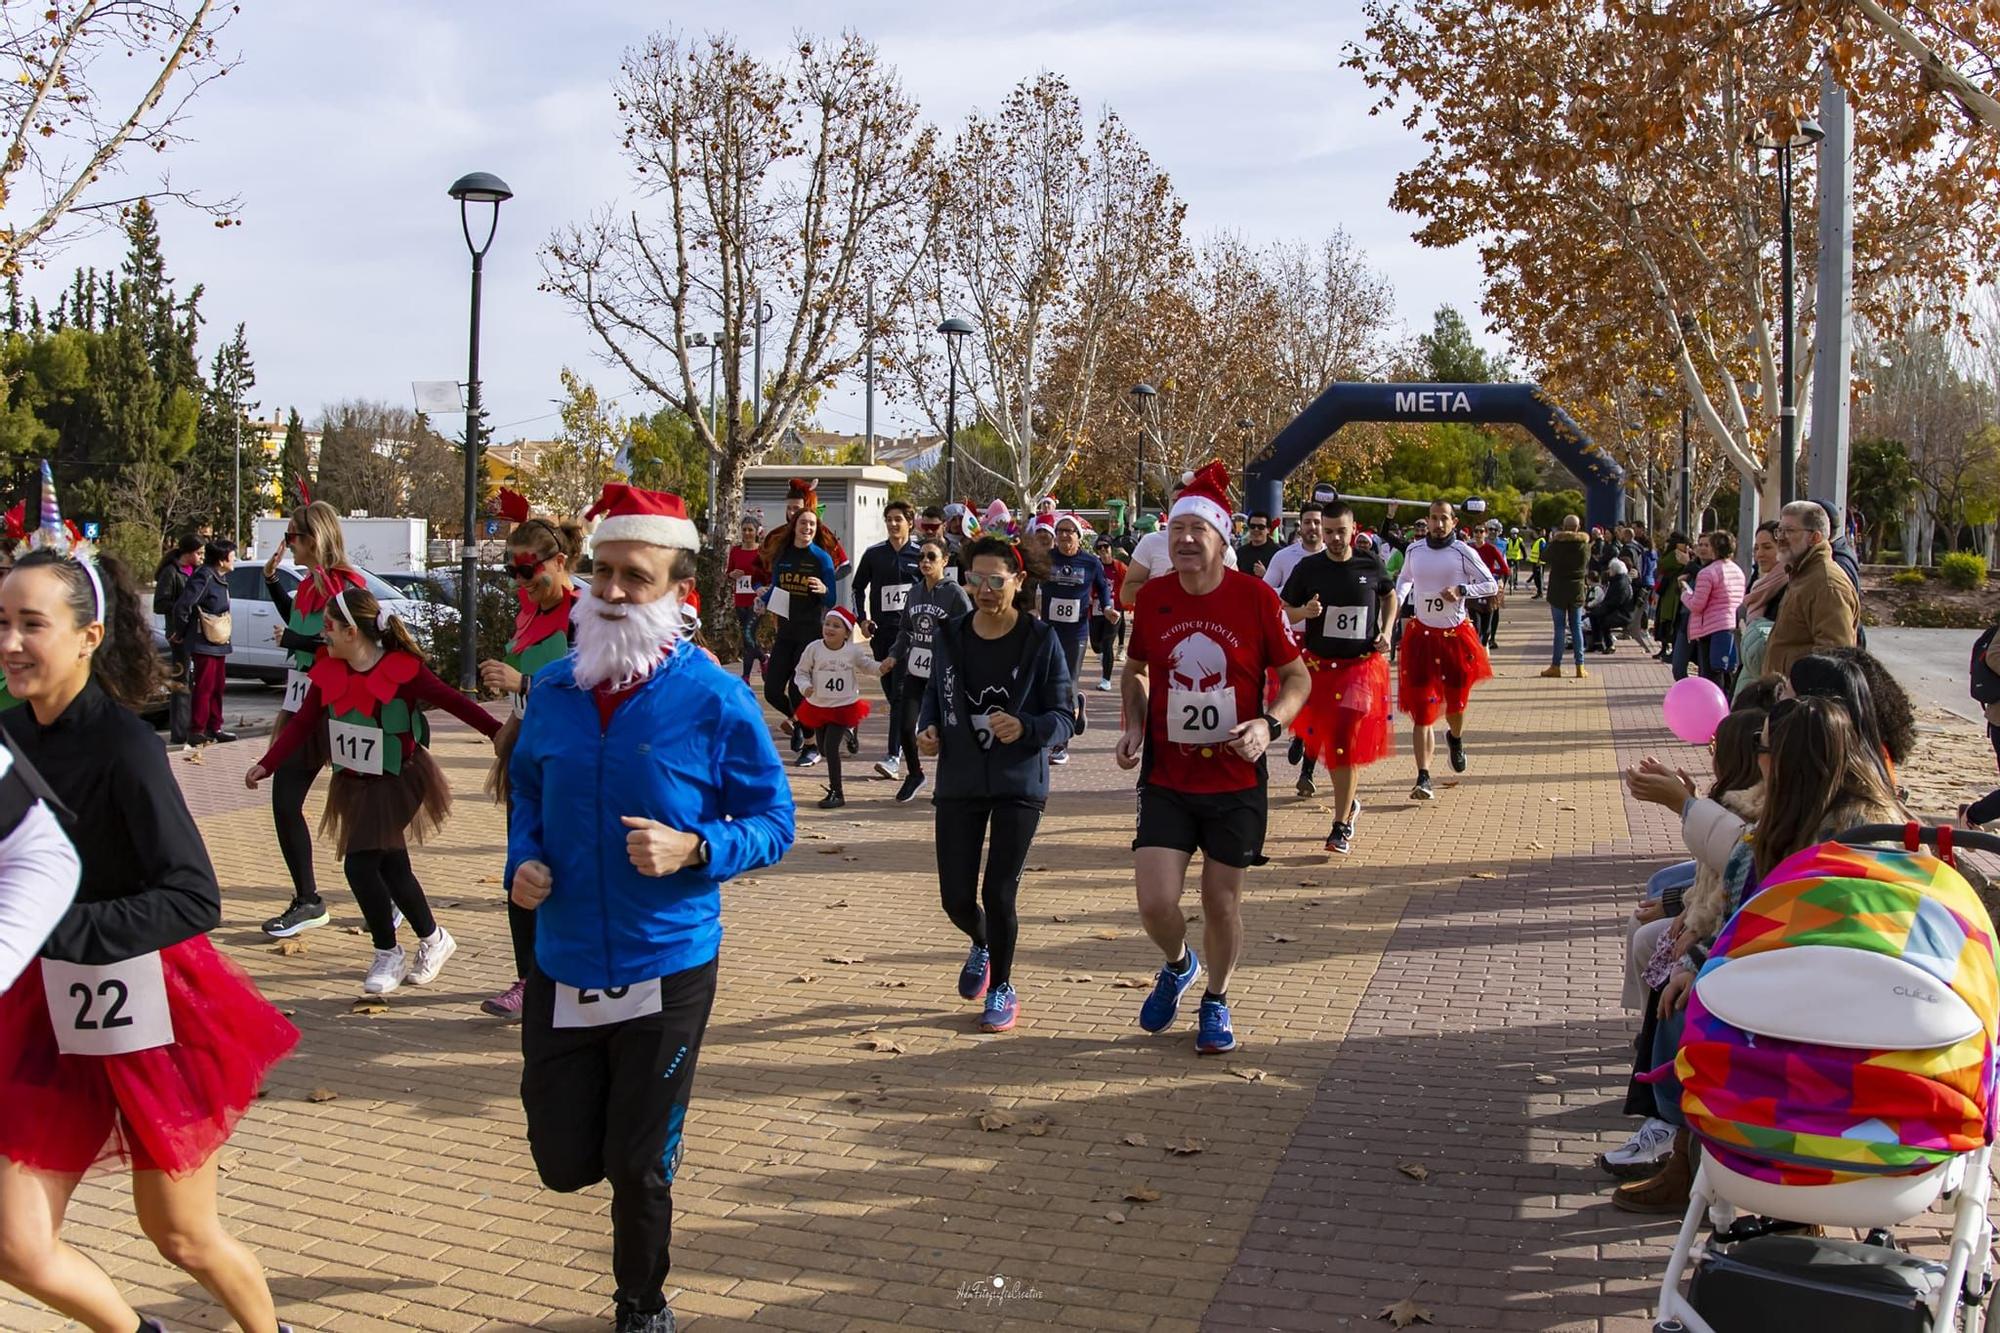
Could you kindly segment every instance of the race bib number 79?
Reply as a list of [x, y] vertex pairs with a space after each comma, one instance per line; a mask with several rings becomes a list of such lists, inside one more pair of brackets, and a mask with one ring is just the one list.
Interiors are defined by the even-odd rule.
[[160, 953], [152, 952], [119, 963], [91, 966], [42, 959], [42, 974], [48, 1011], [60, 1052], [71, 1055], [108, 1056], [127, 1054], [173, 1044], [175, 1040]]
[[571, 1028], [609, 1026], [660, 1013], [662, 1008], [662, 994], [659, 982], [654, 980], [623, 987], [592, 989], [571, 987], [557, 982], [555, 986], [553, 1024], [554, 1028]]

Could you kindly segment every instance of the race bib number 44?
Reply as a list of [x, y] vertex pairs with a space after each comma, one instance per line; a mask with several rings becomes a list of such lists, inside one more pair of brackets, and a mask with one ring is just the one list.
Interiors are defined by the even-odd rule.
[[609, 1026], [660, 1013], [662, 1008], [662, 991], [658, 980], [625, 987], [598, 989], [582, 989], [555, 983], [553, 1022], [555, 1029]]
[[927, 679], [931, 675], [932, 649], [925, 647], [919, 647], [910, 649], [907, 665], [908, 674]]
[[1167, 739], [1174, 744], [1214, 745], [1225, 742], [1238, 722], [1235, 690], [1226, 688], [1218, 691], [1204, 692], [1169, 690], [1167, 698]]
[[284, 694], [281, 703], [281, 712], [298, 712], [302, 707], [310, 685], [310, 679], [307, 673], [294, 669], [287, 671]]
[[359, 774], [380, 777], [384, 771], [383, 749], [386, 739], [385, 734], [380, 728], [332, 720], [329, 724], [329, 738], [332, 757], [337, 766]]
[[1336, 607], [1325, 610], [1322, 620], [1321, 636], [1332, 639], [1359, 640], [1365, 637], [1368, 623], [1368, 611], [1366, 607]]
[[60, 1052], [71, 1055], [104, 1056], [122, 1055], [173, 1044], [175, 1040], [160, 953], [154, 952], [117, 963], [91, 966], [42, 960], [42, 974], [48, 1010]]

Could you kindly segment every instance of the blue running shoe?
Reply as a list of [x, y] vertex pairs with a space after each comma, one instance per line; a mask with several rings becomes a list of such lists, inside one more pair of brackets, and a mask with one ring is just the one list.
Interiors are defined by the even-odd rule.
[[1011, 1029], [1015, 1024], [1020, 1007], [1018, 996], [1010, 983], [1003, 983], [987, 993], [980, 1026], [983, 1032], [1002, 1032]]
[[1196, 1046], [1197, 1053], [1202, 1055], [1225, 1053], [1235, 1049], [1237, 1044], [1234, 1036], [1228, 1007], [1222, 1001], [1203, 999], [1199, 1009], [1199, 1028]]
[[1164, 965], [1158, 973], [1154, 989], [1142, 1005], [1139, 1025], [1148, 1033], [1157, 1033], [1171, 1025], [1177, 1016], [1181, 996], [1201, 974], [1201, 965], [1195, 952], [1190, 946], [1186, 972], [1177, 972], [1173, 964]]
[[990, 969], [990, 956], [988, 948], [973, 945], [961, 970], [958, 983], [958, 992], [964, 1000], [977, 1000], [986, 994]]

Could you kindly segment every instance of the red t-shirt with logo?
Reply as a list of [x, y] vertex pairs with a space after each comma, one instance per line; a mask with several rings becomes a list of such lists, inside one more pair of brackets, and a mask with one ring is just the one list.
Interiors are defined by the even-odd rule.
[[748, 608], [754, 603], [757, 590], [769, 577], [761, 566], [761, 548], [732, 546], [729, 551], [727, 567], [734, 597], [734, 606], [739, 609]]
[[1146, 782], [1173, 790], [1196, 793], [1241, 791], [1263, 785], [1259, 768], [1227, 748], [1229, 729], [1261, 716], [1266, 671], [1294, 661], [1300, 653], [1286, 629], [1278, 593], [1258, 577], [1226, 568], [1220, 585], [1206, 596], [1190, 596], [1171, 570], [1148, 582], [1140, 589], [1133, 617], [1129, 655], [1147, 665], [1149, 689]]

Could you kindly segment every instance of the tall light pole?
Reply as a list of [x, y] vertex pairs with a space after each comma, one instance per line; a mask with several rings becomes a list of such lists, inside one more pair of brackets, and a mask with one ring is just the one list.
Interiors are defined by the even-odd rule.
[[752, 429], [761, 423], [762, 409], [762, 328], [774, 313], [771, 304], [762, 298], [760, 292], [753, 289], [754, 317], [755, 321], [753, 357]]
[[1794, 252], [1792, 210], [1793, 151], [1818, 144], [1826, 136], [1817, 121], [1810, 117], [1800, 117], [1787, 133], [1779, 134], [1780, 127], [1769, 122], [1750, 136], [1751, 147], [1775, 153], [1780, 201], [1780, 259], [1781, 348], [1779, 505], [1796, 500], [1797, 413], [1794, 378], [1795, 337], [1794, 328]]
[[950, 381], [948, 395], [945, 452], [945, 504], [951, 504], [957, 500], [955, 442], [956, 419], [955, 414], [956, 393], [959, 376], [960, 341], [976, 331], [974, 325], [964, 317], [950, 317], [940, 323], [936, 330], [946, 338]]
[[1256, 427], [1256, 423], [1247, 417], [1238, 419], [1236, 425], [1242, 433], [1242, 441], [1240, 455], [1241, 464], [1238, 475], [1239, 494], [1246, 513], [1249, 507], [1247, 484], [1247, 479], [1252, 433]]
[[1145, 421], [1147, 410], [1157, 395], [1157, 391], [1152, 385], [1143, 382], [1133, 386], [1129, 391], [1138, 420], [1137, 461], [1135, 476], [1135, 502], [1130, 528], [1136, 532], [1138, 522], [1143, 515], [1144, 507], [1144, 479], [1146, 432]]
[[231, 376], [233, 424], [234, 428], [233, 481], [233, 518], [231, 538], [240, 548], [242, 544], [241, 439], [241, 361], [240, 354], [233, 360]]
[[[460, 202], [462, 228], [472, 259], [463, 518], [460, 601], [461, 689], [469, 693], [476, 688], [477, 620], [477, 505], [481, 426], [479, 343], [483, 259], [495, 236], [500, 205], [512, 197], [512, 190], [499, 178], [491, 173], [473, 172], [460, 178], [449, 188], [449, 195]], [[491, 205], [484, 241], [474, 242], [469, 213], [473, 204]]]

